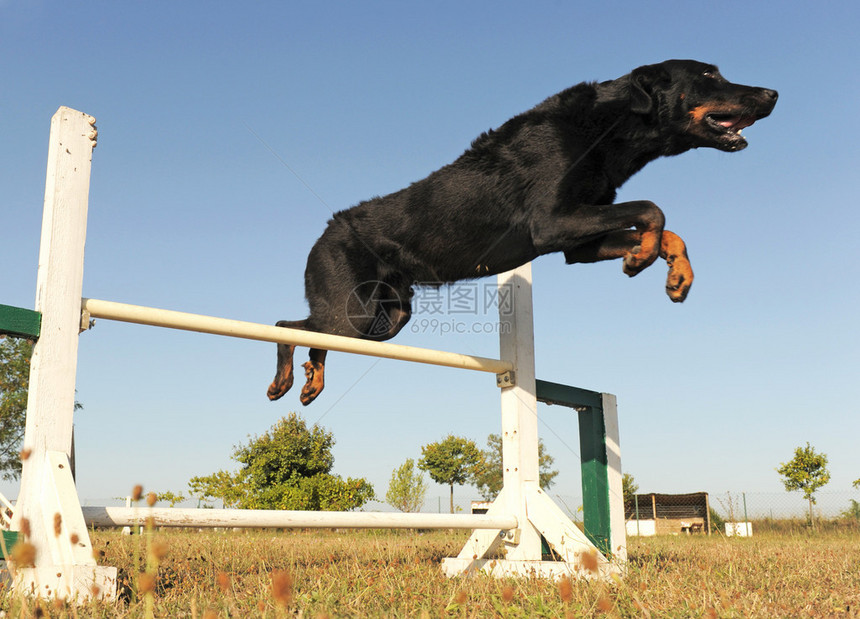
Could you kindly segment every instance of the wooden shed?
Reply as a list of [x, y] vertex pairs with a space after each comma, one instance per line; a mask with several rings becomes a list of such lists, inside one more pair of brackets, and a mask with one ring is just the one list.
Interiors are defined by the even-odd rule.
[[704, 492], [686, 494], [659, 494], [655, 493], [634, 495], [625, 501], [625, 521], [653, 521], [655, 534], [659, 535], [700, 532], [710, 534], [710, 515], [708, 493]]

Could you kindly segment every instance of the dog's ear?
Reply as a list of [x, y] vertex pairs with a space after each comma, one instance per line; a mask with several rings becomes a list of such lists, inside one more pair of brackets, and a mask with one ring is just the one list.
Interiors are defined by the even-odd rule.
[[630, 88], [630, 108], [632, 112], [640, 114], [651, 114], [655, 106], [654, 95], [654, 88], [659, 85], [668, 84], [671, 80], [667, 71], [659, 65], [648, 65], [637, 68], [629, 76]]

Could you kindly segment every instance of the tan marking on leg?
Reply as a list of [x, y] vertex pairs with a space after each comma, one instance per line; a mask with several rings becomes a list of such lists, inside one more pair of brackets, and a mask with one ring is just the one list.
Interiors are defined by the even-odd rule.
[[667, 294], [673, 302], [682, 302], [686, 298], [694, 278], [693, 272], [688, 258], [685, 244], [679, 236], [665, 229], [661, 241], [660, 256], [665, 259], [669, 268], [666, 284], [666, 290]]
[[287, 393], [292, 386], [294, 381], [293, 362], [293, 357], [295, 346], [290, 345], [285, 359], [279, 359], [279, 364], [274, 378], [267, 391], [268, 398], [273, 401], [278, 399]]
[[305, 371], [306, 383], [302, 389], [300, 400], [303, 405], [307, 406], [320, 394], [324, 387], [324, 364], [316, 361], [309, 361], [303, 364]]
[[658, 247], [660, 236], [659, 232], [647, 230], [641, 233], [640, 240], [638, 246], [638, 251], [628, 253], [624, 259], [623, 269], [626, 274], [631, 277], [637, 274], [652, 264], [659, 254]]

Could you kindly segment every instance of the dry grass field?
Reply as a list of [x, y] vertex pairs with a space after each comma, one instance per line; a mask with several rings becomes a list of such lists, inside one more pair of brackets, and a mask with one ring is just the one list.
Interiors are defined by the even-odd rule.
[[764, 534], [749, 539], [695, 536], [630, 539], [630, 568], [625, 579], [608, 582], [497, 580], [482, 576], [448, 580], [440, 573], [439, 559], [457, 554], [467, 533], [442, 531], [428, 533], [376, 531], [290, 531], [202, 532], [163, 530], [140, 536], [124, 536], [115, 530], [95, 532], [92, 538], [103, 563], [120, 568], [120, 601], [110, 604], [95, 602], [78, 607], [57, 603], [25, 601], [6, 592], [0, 603], [3, 617], [155, 617], [212, 619], [216, 617], [527, 617], [834, 617], [860, 617], [860, 532], [855, 528], [809, 533], [798, 527], [781, 534]]

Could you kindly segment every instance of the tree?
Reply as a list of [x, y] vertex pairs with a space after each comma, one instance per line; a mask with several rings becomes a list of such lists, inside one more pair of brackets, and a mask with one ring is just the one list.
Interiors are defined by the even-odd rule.
[[450, 512], [454, 513], [453, 493], [455, 484], [463, 486], [472, 476], [476, 466], [481, 462], [481, 453], [473, 440], [450, 435], [440, 442], [428, 444], [422, 447], [422, 457], [417, 464], [420, 469], [426, 471], [435, 482], [450, 485]]
[[27, 395], [28, 391], [30, 359], [34, 342], [25, 339], [0, 336], [0, 469], [3, 479], [9, 481], [17, 479], [20, 475], [21, 469], [20, 449], [25, 427]]
[[821, 487], [828, 483], [830, 479], [830, 474], [826, 467], [828, 459], [825, 454], [816, 453], [807, 441], [806, 447], [796, 447], [794, 458], [787, 463], [782, 463], [777, 472], [784, 477], [783, 483], [787, 491], [801, 490], [809, 503], [809, 514], [810, 522], [814, 529], [813, 506], [815, 502], [814, 493]]
[[156, 494], [157, 501], [160, 503], [164, 502], [168, 503], [170, 507], [175, 507], [179, 503], [183, 502], [186, 497], [180, 493], [178, 494], [174, 493], [171, 491], [164, 491]]
[[[30, 364], [34, 343], [30, 340], [0, 335], [0, 469], [4, 480], [11, 481], [19, 478], [21, 473], [21, 443], [24, 436], [26, 421], [26, 408], [28, 395]], [[80, 410], [82, 406], [77, 400], [74, 404], [74, 410]]]
[[393, 471], [385, 498], [387, 503], [403, 512], [418, 512], [423, 504], [427, 489], [427, 485], [422, 475], [416, 470], [414, 460], [409, 458], [402, 465]]
[[224, 508], [238, 507], [240, 502], [247, 492], [247, 488], [239, 473], [234, 474], [221, 470], [210, 475], [194, 477], [188, 481], [189, 493], [194, 496], [207, 507], [211, 507], [210, 500], [220, 499]]
[[860, 489], [860, 479], [856, 479], [852, 484], [854, 488], [859, 489]]
[[851, 505], [845, 510], [841, 514], [842, 517], [849, 520], [860, 521], [860, 502], [850, 498]]
[[331, 452], [334, 442], [332, 434], [315, 424], [311, 429], [307, 428], [306, 422], [293, 412], [264, 434], [235, 449], [233, 459], [243, 465], [237, 473], [221, 471], [208, 476], [194, 477], [189, 482], [190, 492], [202, 500], [221, 499], [225, 506], [249, 509], [273, 509], [343, 511], [357, 508], [374, 498], [373, 488], [366, 479], [343, 478], [330, 473], [335, 460]]
[[[481, 452], [481, 460], [474, 470], [472, 481], [486, 501], [492, 501], [502, 489], [503, 479], [502, 438], [497, 434], [489, 434], [487, 441], [488, 449]], [[558, 472], [550, 469], [555, 459], [545, 452], [543, 441], [540, 439], [538, 447], [539, 471], [540, 488], [547, 489], [553, 484]]]
[[634, 495], [639, 491], [639, 486], [636, 482], [632, 474], [624, 473], [622, 476], [622, 488], [623, 500], [625, 504], [629, 501], [633, 501]]

